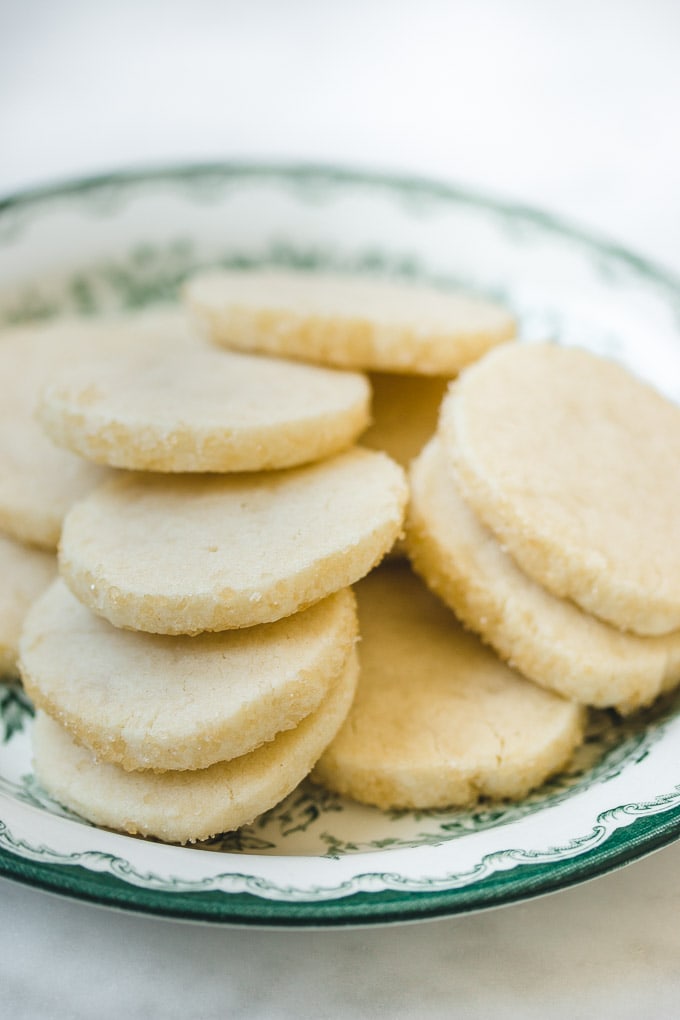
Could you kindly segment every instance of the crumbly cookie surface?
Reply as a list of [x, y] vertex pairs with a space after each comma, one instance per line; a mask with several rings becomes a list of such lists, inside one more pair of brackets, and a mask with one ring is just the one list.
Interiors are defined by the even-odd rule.
[[320, 459], [350, 446], [369, 422], [370, 388], [364, 375], [223, 350], [206, 343], [188, 343], [185, 348], [167, 350], [164, 336], [157, 337], [132, 347], [60, 369], [43, 390], [39, 410], [40, 421], [54, 441], [95, 462], [126, 469], [171, 472], [213, 472], [261, 470], [287, 467]]
[[626, 714], [647, 704], [680, 681], [680, 633], [649, 638], [622, 632], [583, 611], [570, 601], [556, 597], [525, 575], [463, 500], [438, 438], [431, 441], [411, 467], [411, 490], [406, 545], [415, 569], [462, 621], [491, 644], [501, 657], [538, 684], [584, 704], [602, 708], [613, 707]]
[[318, 763], [313, 778], [339, 792], [380, 807], [427, 808], [473, 804], [479, 797], [520, 798], [565, 764], [582, 738], [583, 709], [515, 674], [457, 622], [449, 610], [435, 598], [405, 564], [391, 563], [372, 573], [356, 587], [362, 638], [360, 646], [361, 676], [355, 700], [345, 724]]
[[73, 742], [67, 731], [47, 715], [39, 711], [33, 730], [34, 768], [39, 781], [55, 799], [96, 824], [132, 834], [151, 836], [169, 842], [188, 843], [240, 827], [284, 799], [307, 774], [344, 720], [352, 700], [358, 673], [356, 653], [352, 654], [338, 682], [320, 706], [293, 729], [286, 731], [247, 755], [197, 771], [149, 772], [127, 772], [113, 764], [97, 761], [89, 750]]
[[372, 407], [373, 423], [361, 438], [361, 444], [387, 453], [406, 469], [436, 430], [440, 405], [450, 381], [440, 376], [431, 377], [382, 373], [371, 373], [370, 380], [373, 392]]
[[179, 476], [123, 474], [74, 506], [65, 521], [60, 548], [60, 570], [70, 588], [83, 603], [116, 626], [165, 634], [194, 633], [250, 626], [283, 618], [358, 580], [386, 554], [401, 530], [408, 491], [403, 470], [385, 455], [357, 447], [313, 465], [283, 471], [245, 475]]
[[317, 708], [336, 682], [349, 656], [357, 636], [355, 601], [350, 589], [340, 591], [307, 610], [273, 624], [191, 638], [160, 636], [116, 629], [81, 605], [59, 580], [36, 603], [27, 618], [21, 642], [21, 672], [25, 688], [36, 706], [45, 710], [100, 759], [113, 762], [128, 770], [144, 769], [163, 770], [198, 769], [248, 753], [284, 730], [291, 729]]
[[213, 271], [198, 275], [185, 286], [185, 299], [189, 308], [214, 340], [229, 347], [357, 369], [437, 375], [452, 375], [494, 346], [515, 336], [515, 321], [507, 311], [493, 302], [402, 280], [396, 281], [348, 275], [274, 270], [255, 271]]
[[584, 609], [620, 628], [648, 636], [680, 629], [680, 487], [680, 409], [618, 365], [580, 349], [541, 345], [512, 345], [492, 353], [460, 377], [443, 403], [440, 422], [442, 444], [457, 469], [463, 496], [527, 574], [557, 596], [571, 598]]

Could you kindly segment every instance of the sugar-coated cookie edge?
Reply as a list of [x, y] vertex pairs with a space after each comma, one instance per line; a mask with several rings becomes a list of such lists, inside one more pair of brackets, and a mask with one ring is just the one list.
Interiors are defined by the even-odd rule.
[[89, 749], [99, 760], [114, 763], [126, 771], [147, 770], [151, 771], [196, 770], [246, 754], [275, 737], [277, 733], [292, 728], [316, 709], [334, 685], [345, 666], [358, 635], [356, 601], [350, 588], [331, 595], [327, 612], [333, 612], [332, 630], [324, 641], [319, 641], [318, 657], [314, 663], [307, 662], [297, 676], [291, 676], [285, 687], [268, 692], [259, 711], [251, 705], [242, 706], [236, 714], [226, 717], [217, 713], [206, 719], [202, 729], [179, 734], [174, 728], [160, 736], [131, 723], [116, 725], [101, 711], [97, 717], [90, 718], [60, 694], [69, 692], [67, 676], [60, 687], [52, 678], [48, 692], [36, 671], [30, 646], [36, 641], [42, 647], [42, 636], [33, 621], [40, 618], [41, 606], [37, 605], [27, 618], [21, 643], [20, 670], [25, 689], [36, 707], [49, 715], [68, 731], [73, 739]]
[[[37, 778], [46, 791], [60, 803], [96, 824], [128, 834], [152, 837], [171, 843], [192, 843], [241, 827], [285, 798], [305, 777], [344, 721], [354, 695], [358, 674], [357, 657], [353, 652], [338, 683], [319, 708], [293, 729], [281, 734], [249, 755], [196, 772], [149, 774], [125, 772], [114, 765], [96, 762], [87, 750], [76, 745], [59, 725], [43, 713], [39, 713], [34, 726], [34, 767]], [[78, 772], [81, 790], [74, 792], [72, 784], [56, 773], [39, 743], [46, 733], [57, 738], [57, 753], [67, 752], [73, 770]], [[117, 791], [140, 789], [141, 809], [118, 804], [110, 789], [102, 793], [109, 776]], [[254, 787], [239, 799], [239, 784], [244, 785], [244, 774]], [[96, 788], [94, 796], [83, 793], [84, 783]], [[209, 803], [201, 804], [202, 794]]]
[[[492, 580], [479, 569], [466, 571], [461, 558], [433, 526], [426, 493], [431, 482], [428, 474], [437, 459], [438, 481], [442, 470], [452, 470], [436, 458], [437, 440], [430, 442], [410, 468], [411, 497], [406, 524], [406, 547], [413, 567], [434, 593], [440, 597], [463, 623], [494, 648], [500, 657], [537, 684], [578, 702], [600, 708], [614, 708], [622, 714], [628, 714], [650, 704], [658, 695], [670, 689], [680, 681], [680, 635], [660, 638], [621, 634], [630, 646], [630, 654], [623, 660], [599, 661], [594, 657], [585, 661], [575, 659], [568, 640], [551, 642], [539, 625], [530, 628], [522, 616], [522, 604], [509, 603], [492, 591]], [[607, 624], [593, 618], [594, 624], [605, 632], [611, 629]], [[519, 576], [522, 584], [535, 585], [535, 581]], [[557, 597], [545, 592], [546, 597], [557, 601]], [[499, 546], [499, 556], [507, 556]], [[583, 613], [574, 606], [574, 613]]]

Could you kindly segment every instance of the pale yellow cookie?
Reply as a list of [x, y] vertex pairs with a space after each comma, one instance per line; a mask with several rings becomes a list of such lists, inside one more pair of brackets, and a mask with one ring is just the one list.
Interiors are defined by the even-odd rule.
[[521, 798], [566, 764], [583, 737], [584, 710], [514, 673], [459, 624], [452, 615], [403, 564], [393, 563], [371, 574], [356, 587], [362, 640], [360, 646], [361, 677], [354, 703], [344, 725], [317, 764], [313, 778], [340, 793], [383, 808], [429, 808], [473, 804], [479, 797]]
[[527, 574], [557, 596], [571, 598], [583, 608], [619, 628], [643, 635], [664, 634], [680, 628], [680, 409], [620, 366], [585, 351], [544, 345], [512, 345], [491, 354], [461, 376], [442, 405], [440, 428], [443, 445], [457, 469], [463, 496]]
[[407, 549], [416, 570], [467, 626], [477, 632], [505, 659], [528, 678], [571, 699], [600, 708], [613, 707], [626, 714], [645, 705], [680, 681], [680, 631], [666, 636], [642, 637], [618, 630], [579, 609], [573, 602], [552, 595], [524, 574], [465, 503], [438, 439], [433, 439], [410, 469], [411, 497], [407, 525]]
[[0, 404], [0, 528], [17, 539], [49, 549], [56, 549], [63, 519], [71, 504], [111, 475], [107, 469], [87, 463], [71, 452], [59, 448], [46, 436], [35, 415], [39, 394], [43, 387], [62, 366], [76, 363], [94, 350], [118, 349], [127, 343], [136, 344], [148, 335], [161, 334], [173, 343], [192, 333], [184, 315], [176, 310], [122, 317], [116, 320], [74, 319], [39, 325], [22, 326], [0, 333], [0, 378], [4, 392]]
[[370, 387], [364, 375], [217, 349], [207, 343], [166, 351], [164, 337], [132, 348], [58, 370], [43, 391], [39, 412], [40, 421], [54, 441], [95, 462], [121, 468], [168, 472], [227, 472], [283, 468], [320, 459], [349, 447], [369, 423]]
[[[436, 430], [440, 404], [450, 380], [436, 376], [401, 375], [394, 373], [371, 373], [370, 380], [373, 393], [372, 406], [373, 424], [361, 437], [361, 445], [388, 453], [396, 462], [406, 468]], [[399, 538], [388, 554], [391, 559], [406, 556], [403, 541]]]
[[383, 450], [405, 468], [417, 455], [436, 430], [440, 405], [449, 383], [447, 378], [385, 373], [374, 373], [369, 377], [373, 392], [372, 409], [373, 423], [361, 438], [361, 444], [373, 449]]
[[176, 634], [244, 627], [283, 618], [358, 580], [384, 556], [400, 533], [408, 491], [403, 470], [384, 454], [357, 448], [313, 465], [271, 473], [202, 476], [122, 475], [75, 505], [65, 520], [60, 549], [60, 568], [70, 588], [83, 603], [116, 626], [159, 633]]
[[243, 630], [187, 637], [158, 636], [116, 629], [81, 605], [59, 580], [36, 603], [26, 619], [21, 645], [21, 673], [25, 688], [36, 706], [45, 710], [100, 759], [113, 762], [128, 770], [142, 769], [165, 770], [198, 769], [245, 754], [297, 724], [318, 707], [338, 679], [357, 637], [355, 601], [350, 589], [344, 589], [303, 612], [280, 621]]
[[26, 613], [31, 605], [56, 576], [56, 558], [44, 551], [26, 546], [0, 535], [0, 676], [16, 673], [20, 633]]
[[352, 701], [358, 673], [356, 653], [352, 653], [338, 683], [318, 708], [295, 728], [287, 731], [247, 755], [197, 771], [151, 772], [127, 772], [115, 765], [96, 761], [90, 751], [73, 742], [66, 730], [44, 713], [39, 713], [33, 729], [34, 766], [37, 777], [48, 793], [67, 807], [96, 824], [132, 834], [149, 835], [168, 842], [185, 843], [203, 839], [243, 826], [284, 799], [308, 773], [343, 721]]
[[503, 308], [487, 300], [410, 282], [348, 275], [280, 270], [254, 271], [212, 271], [200, 274], [186, 284], [184, 300], [215, 341], [231, 348], [307, 360], [348, 368], [434, 375], [452, 375], [496, 345], [515, 336], [515, 324], [511, 315]]

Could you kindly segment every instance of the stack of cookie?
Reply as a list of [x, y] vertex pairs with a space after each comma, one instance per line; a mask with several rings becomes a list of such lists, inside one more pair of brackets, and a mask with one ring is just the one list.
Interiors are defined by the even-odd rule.
[[54, 374], [43, 392], [39, 416], [49, 435], [73, 451], [117, 471], [67, 512], [60, 541], [60, 578], [35, 604], [26, 618], [21, 644], [21, 671], [26, 689], [41, 712], [34, 728], [35, 769], [44, 786], [63, 803], [99, 824], [183, 843], [238, 827], [278, 802], [308, 773], [345, 718], [358, 680], [356, 604], [349, 586], [382, 559], [401, 531], [407, 492], [403, 470], [384, 454], [352, 446], [369, 419], [370, 387], [363, 375], [216, 350], [193, 336], [155, 330], [113, 349], [105, 346]]
[[464, 623], [483, 637], [501, 656], [534, 682], [583, 704], [630, 713], [680, 682], [680, 409], [618, 365], [578, 349], [539, 344], [514, 346], [495, 352], [460, 376], [443, 402], [437, 433], [412, 466], [407, 545], [415, 568]]
[[[628, 633], [650, 586], [626, 601], [628, 623], [603, 623], [592, 606], [580, 608], [551, 588], [556, 548], [544, 553], [545, 577], [530, 573], [539, 543], [524, 506], [506, 527], [506, 484], [541, 504], [533, 522], [563, 504], [592, 524], [601, 494], [630, 474], [630, 449], [618, 482], [605, 473], [597, 493], [560, 489], [558, 481], [582, 456], [578, 443], [554, 461], [549, 447], [574, 412], [603, 464], [619, 463], [622, 445], [606, 448], [620, 406], [600, 435], [577, 400], [590, 366], [564, 392], [561, 419], [551, 380], [570, 376], [560, 361], [543, 376], [535, 367], [546, 348], [503, 343], [515, 334], [511, 316], [493, 304], [416, 286], [346, 277], [268, 272], [203, 274], [188, 284], [185, 301], [211, 342], [201, 339], [181, 315], [97, 344], [96, 357], [75, 352], [70, 365], [50, 370], [38, 410], [43, 429], [84, 471], [97, 473], [65, 515], [59, 553], [60, 579], [35, 603], [26, 620], [21, 646], [21, 676], [40, 711], [34, 731], [35, 767], [41, 782], [58, 800], [99, 824], [175, 842], [193, 841], [240, 826], [281, 800], [307, 773], [336, 790], [377, 806], [426, 808], [523, 795], [565, 765], [584, 733], [584, 704], [611, 705], [628, 712], [680, 678], [680, 645], [675, 634], [643, 637]], [[406, 540], [416, 570], [469, 629], [498, 651], [500, 659], [460, 625], [402, 561], [373, 569], [401, 536], [408, 490], [403, 468], [415, 457]], [[639, 398], [619, 379], [590, 394], [599, 409]], [[563, 543], [558, 587], [575, 557], [577, 527]], [[674, 428], [661, 412], [649, 411], [649, 429]], [[532, 417], [544, 444], [540, 450], [527, 441]], [[589, 546], [578, 567], [596, 560]], [[371, 390], [375, 420], [367, 431]], [[553, 535], [565, 526], [556, 510]], [[633, 464], [650, 452], [635, 448]], [[593, 589], [592, 572], [580, 588]]]
[[[426, 808], [473, 803], [482, 796], [519, 798], [561, 768], [583, 739], [584, 709], [523, 679], [480, 644], [426, 590], [403, 563], [393, 563], [374, 572], [355, 587], [359, 605], [361, 678], [349, 717], [316, 766], [312, 777], [337, 791], [378, 806]], [[514, 323], [504, 310], [484, 302], [402, 284], [277, 272], [256, 274], [214, 273], [195, 279], [187, 289], [188, 302], [214, 341], [229, 347], [369, 370], [374, 396], [374, 425], [361, 439], [364, 444], [386, 451], [406, 466], [436, 429], [439, 404], [451, 377], [514, 334]]]

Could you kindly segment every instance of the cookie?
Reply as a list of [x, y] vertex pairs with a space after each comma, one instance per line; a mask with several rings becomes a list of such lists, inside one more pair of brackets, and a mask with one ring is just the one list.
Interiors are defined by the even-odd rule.
[[24, 618], [31, 605], [56, 576], [56, 561], [54, 556], [44, 551], [26, 546], [0, 535], [0, 676], [16, 674], [19, 640]]
[[283, 733], [247, 755], [197, 771], [151, 772], [127, 772], [113, 764], [97, 761], [89, 750], [73, 742], [67, 731], [43, 712], [38, 714], [33, 730], [34, 767], [37, 777], [47, 792], [62, 804], [96, 824], [129, 833], [155, 837], [168, 842], [189, 843], [240, 827], [280, 802], [306, 776], [343, 721], [351, 704], [358, 672], [356, 655], [353, 651], [338, 683], [315, 711], [294, 728]]
[[466, 625], [476, 632], [519, 671], [537, 683], [578, 702], [601, 708], [613, 707], [626, 714], [648, 704], [680, 681], [680, 632], [665, 636], [644, 637], [622, 632], [578, 608], [573, 602], [554, 596], [524, 574], [463, 500], [439, 440], [434, 438], [411, 467], [411, 500], [408, 513], [406, 546], [415, 569]]
[[165, 634], [189, 634], [250, 626], [283, 618], [358, 580], [382, 558], [401, 531], [407, 491], [403, 470], [384, 454], [356, 448], [313, 465], [281, 471], [246, 475], [178, 476], [124, 474], [97, 490], [72, 508], [65, 521], [60, 548], [60, 570], [70, 588], [84, 604], [116, 626]]
[[361, 444], [370, 448], [384, 451], [404, 467], [408, 466], [436, 431], [440, 405], [449, 383], [448, 378], [396, 374], [392, 373], [371, 373], [370, 380], [373, 393], [372, 404], [373, 423], [361, 438]]
[[199, 769], [246, 754], [284, 730], [291, 729], [319, 706], [343, 670], [357, 636], [355, 601], [350, 589], [342, 590], [305, 611], [277, 622], [237, 631], [186, 637], [169, 637], [118, 630], [83, 607], [59, 579], [37, 602], [27, 617], [21, 644], [21, 673], [25, 688], [36, 706], [43, 709], [100, 759], [113, 762], [126, 769], [181, 770]]
[[511, 315], [503, 308], [487, 300], [406, 281], [327, 273], [308, 273], [284, 270], [214, 271], [198, 275], [186, 285], [184, 295], [187, 305], [215, 341], [230, 348], [318, 362], [348, 368], [434, 375], [452, 375], [496, 345], [515, 336], [515, 324]]
[[319, 760], [312, 778], [336, 791], [377, 807], [425, 809], [472, 804], [482, 797], [519, 799], [565, 765], [583, 737], [584, 709], [521, 678], [457, 623], [450, 611], [414, 576], [406, 564], [391, 563], [372, 573], [356, 587], [362, 640], [360, 646], [361, 675], [356, 697], [345, 724]]
[[163, 336], [153, 342], [60, 369], [43, 390], [39, 411], [40, 421], [53, 440], [90, 460], [119, 468], [167, 472], [229, 472], [283, 468], [321, 459], [349, 447], [369, 423], [370, 389], [366, 376], [258, 356], [220, 350], [207, 343], [166, 351]]
[[456, 468], [464, 498], [529, 576], [558, 597], [570, 598], [582, 608], [618, 628], [649, 636], [680, 630], [680, 409], [618, 365], [582, 350], [543, 345], [513, 345], [493, 353], [461, 376], [443, 403], [439, 430], [446, 453]]
[[0, 528], [17, 539], [52, 550], [56, 549], [63, 519], [71, 504], [111, 475], [107, 469], [84, 462], [82, 458], [58, 447], [46, 436], [35, 416], [39, 393], [57, 371], [91, 354], [93, 350], [118, 349], [127, 343], [137, 344], [142, 337], [159, 333], [174, 343], [191, 334], [186, 319], [178, 310], [122, 317], [116, 320], [73, 319], [20, 327], [0, 333], [0, 376], [3, 386], [3, 396], [0, 405]]

